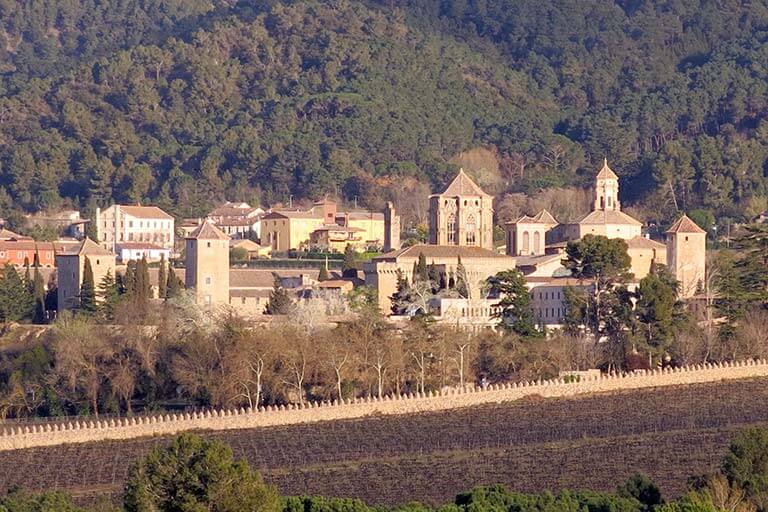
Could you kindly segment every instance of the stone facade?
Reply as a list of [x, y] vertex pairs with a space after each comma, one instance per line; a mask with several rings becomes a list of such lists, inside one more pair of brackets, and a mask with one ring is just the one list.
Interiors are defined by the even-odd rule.
[[207, 307], [212, 307], [230, 304], [229, 237], [207, 220], [186, 238], [186, 261], [185, 284], [188, 289], [194, 290], [197, 303]]
[[557, 222], [547, 210], [543, 210], [533, 217], [525, 215], [514, 221], [507, 224], [507, 254], [511, 256], [533, 256], [544, 255], [546, 251], [547, 235], [551, 229], [557, 225]]
[[437, 245], [466, 246], [476, 246], [490, 250], [494, 250], [493, 233], [493, 197], [483, 191], [464, 173], [463, 168], [443, 193], [430, 196], [429, 220], [430, 224], [430, 244]]
[[689, 298], [696, 294], [703, 283], [706, 275], [706, 232], [685, 215], [673, 224], [667, 232], [667, 264], [679, 283], [678, 295], [682, 298]]
[[597, 393], [667, 386], [685, 385], [768, 376], [768, 360], [699, 365], [691, 367], [646, 371], [618, 375], [582, 374], [577, 382], [567, 382], [561, 378], [549, 381], [494, 385], [481, 389], [470, 387], [463, 389], [449, 389], [439, 393], [356, 399], [330, 403], [326, 402], [263, 408], [256, 410], [212, 410], [200, 412], [102, 420], [85, 418], [72, 421], [30, 425], [0, 426], [0, 450], [5, 451], [38, 447], [178, 434], [187, 431], [210, 430], [214, 431], [244, 429], [360, 418], [375, 415], [399, 415], [443, 411], [492, 403], [515, 401], [529, 396], [550, 397], [564, 397]]
[[[104, 249], [87, 237], [78, 247], [70, 252], [64, 252], [56, 255], [57, 276], [57, 298], [59, 311], [76, 308], [79, 303], [80, 289], [83, 281], [86, 257], [90, 262], [94, 278], [94, 284], [97, 291], [100, 282], [109, 273], [115, 278], [115, 255]], [[96, 294], [97, 301], [102, 299]]]

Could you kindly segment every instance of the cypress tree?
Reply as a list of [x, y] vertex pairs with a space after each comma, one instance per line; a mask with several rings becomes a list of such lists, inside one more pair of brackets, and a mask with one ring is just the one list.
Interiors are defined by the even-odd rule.
[[274, 315], [289, 314], [292, 308], [293, 303], [286, 290], [282, 286], [279, 276], [275, 273], [274, 278], [273, 289], [270, 293], [270, 297], [265, 309], [265, 314]]
[[346, 244], [348, 245], [345, 247], [342, 271], [342, 275], [345, 277], [357, 277], [357, 271], [356, 252], [350, 244]]
[[468, 286], [466, 280], [466, 271], [461, 260], [461, 258], [459, 255], [457, 264], [456, 273], [455, 289], [460, 296], [465, 298], [469, 298], [469, 293]]
[[119, 300], [120, 296], [117, 282], [109, 269], [107, 273], [102, 279], [99, 285], [99, 296], [102, 300], [99, 309], [105, 319], [110, 320], [114, 319], [115, 308]]
[[81, 283], [79, 298], [81, 310], [87, 313], [93, 313], [97, 310], [95, 285], [93, 272], [91, 263], [89, 258], [86, 255], [85, 260], [82, 285]]
[[34, 254], [33, 266], [37, 268], [41, 267], [40, 266], [40, 262], [39, 253], [37, 249]]
[[166, 300], [171, 299], [178, 296], [184, 287], [184, 283], [176, 276], [175, 272], [172, 267], [168, 267], [168, 272], [166, 290]]
[[158, 274], [158, 298], [162, 299], [166, 299], [167, 289], [167, 279], [168, 281], [167, 272], [167, 265], [164, 254], [162, 254]]
[[324, 266], [322, 266], [319, 273], [318, 277], [318, 281], [321, 282], [329, 280], [330, 278], [327, 268]]
[[24, 261], [25, 272], [23, 282], [28, 292], [32, 295], [34, 292], [33, 283], [30, 270], [30, 263], [28, 257], [25, 256]]
[[134, 260], [129, 260], [126, 266], [126, 270], [121, 280], [122, 284], [120, 292], [125, 295], [131, 300], [134, 300], [134, 294], [136, 287], [136, 270], [137, 262]]
[[39, 270], [39, 265], [34, 266], [33, 286], [34, 306], [33, 323], [38, 324], [45, 323], [47, 319], [46, 308], [46, 295], [44, 283], [42, 275]]
[[428, 280], [429, 278], [428, 270], [425, 255], [420, 251], [418, 258], [417, 267], [416, 269], [418, 277], [418, 280], [424, 282]]

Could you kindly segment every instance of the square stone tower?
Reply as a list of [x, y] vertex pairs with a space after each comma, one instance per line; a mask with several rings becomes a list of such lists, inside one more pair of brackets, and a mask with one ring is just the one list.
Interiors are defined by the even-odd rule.
[[185, 284], [187, 288], [194, 291], [197, 304], [207, 307], [212, 307], [229, 304], [229, 290], [230, 286], [229, 273], [230, 268], [229, 259], [229, 237], [210, 222], [205, 221], [186, 237], [186, 263]]
[[493, 233], [493, 197], [485, 193], [462, 169], [443, 193], [431, 195], [429, 216], [430, 222], [430, 244], [435, 245], [476, 246], [490, 250], [494, 250]]
[[667, 261], [668, 266], [678, 281], [678, 297], [683, 298], [688, 298], [694, 295], [703, 283], [706, 275], [706, 231], [693, 222], [686, 214], [679, 219], [666, 231]]
[[[78, 307], [79, 303], [80, 289], [83, 281], [86, 257], [90, 262], [93, 273], [95, 289], [98, 291], [102, 279], [109, 273], [115, 278], [115, 255], [89, 238], [85, 238], [81, 244], [73, 251], [56, 254], [57, 278], [57, 297], [59, 310], [72, 309]], [[102, 300], [97, 293], [96, 297], [97, 301]]]

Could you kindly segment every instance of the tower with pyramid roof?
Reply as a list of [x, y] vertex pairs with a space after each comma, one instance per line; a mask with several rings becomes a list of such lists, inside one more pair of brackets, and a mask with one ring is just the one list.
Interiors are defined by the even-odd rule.
[[[115, 255], [102, 247], [91, 239], [87, 237], [73, 250], [56, 254], [57, 280], [57, 289], [58, 311], [77, 308], [79, 304], [80, 291], [83, 280], [86, 260], [87, 258], [90, 262], [97, 291], [102, 280], [109, 273], [115, 279]], [[97, 301], [103, 300], [97, 295]]]
[[706, 231], [693, 222], [687, 215], [683, 215], [666, 231], [667, 264], [678, 282], [678, 297], [683, 298], [688, 298], [695, 295], [704, 282], [706, 271]]
[[194, 291], [196, 303], [206, 307], [213, 307], [228, 304], [230, 296], [229, 261], [229, 237], [210, 222], [205, 221], [186, 237], [186, 263], [185, 284], [188, 289]]
[[493, 197], [486, 193], [461, 169], [443, 193], [431, 195], [429, 212], [430, 244], [435, 245], [466, 246], [475, 246], [491, 250], [494, 248], [493, 237]]

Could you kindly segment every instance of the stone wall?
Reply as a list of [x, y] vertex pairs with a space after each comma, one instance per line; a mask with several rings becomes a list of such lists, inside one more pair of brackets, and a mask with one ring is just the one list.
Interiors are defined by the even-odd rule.
[[449, 390], [436, 394], [357, 399], [340, 403], [309, 403], [302, 406], [297, 405], [261, 408], [257, 410], [213, 410], [200, 412], [114, 419], [87, 419], [31, 425], [0, 423], [0, 451], [107, 440], [118, 440], [161, 435], [171, 435], [186, 431], [243, 429], [359, 418], [372, 415], [394, 415], [441, 411], [490, 403], [513, 401], [528, 396], [557, 397], [655, 387], [691, 384], [768, 376], [768, 360], [698, 365], [690, 367], [636, 372], [631, 374], [603, 375], [582, 378], [579, 382], [566, 383], [563, 379], [515, 384], [492, 385], [485, 389]]

